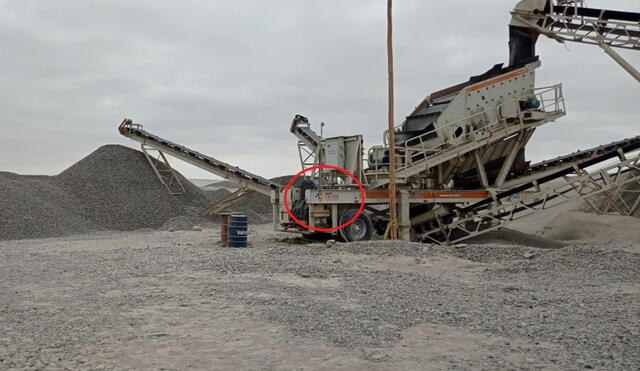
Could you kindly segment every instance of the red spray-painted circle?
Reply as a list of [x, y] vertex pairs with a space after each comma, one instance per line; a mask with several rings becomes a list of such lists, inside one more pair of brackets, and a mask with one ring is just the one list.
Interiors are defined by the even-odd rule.
[[[343, 168], [327, 165], [318, 165], [301, 171], [298, 173], [290, 180], [285, 188], [283, 197], [285, 209], [290, 217], [299, 225], [308, 229], [319, 232], [332, 232], [346, 227], [354, 222], [364, 210], [366, 193], [360, 181], [352, 174]], [[305, 173], [311, 171], [318, 169], [327, 169], [339, 171], [350, 177], [358, 185], [361, 196], [361, 200], [359, 209], [355, 215], [348, 221], [343, 224], [333, 228], [318, 228], [307, 225], [295, 217], [291, 211], [288, 204], [287, 199], [288, 192], [296, 179]]]

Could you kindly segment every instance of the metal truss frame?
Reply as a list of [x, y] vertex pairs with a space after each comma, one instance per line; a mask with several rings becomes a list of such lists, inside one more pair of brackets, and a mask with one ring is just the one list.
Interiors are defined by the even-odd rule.
[[545, 190], [538, 187], [538, 191], [515, 200], [494, 202], [484, 209], [477, 210], [467, 215], [459, 215], [451, 222], [444, 221], [438, 218], [439, 227], [421, 234], [422, 239], [442, 244], [454, 244], [479, 235], [501, 228], [514, 221], [519, 220], [538, 212], [558, 206], [567, 202], [582, 199], [592, 203], [592, 199], [604, 196], [615, 211], [623, 215], [628, 215], [636, 210], [640, 202], [640, 192], [630, 207], [627, 202], [621, 204], [619, 199], [612, 196], [611, 192], [620, 194], [628, 185], [640, 182], [640, 152], [631, 158], [622, 160], [616, 163], [590, 173], [575, 166], [573, 176], [567, 175], [562, 178], [564, 184]]
[[253, 193], [255, 191], [245, 188], [241, 188], [230, 194], [226, 196], [209, 207], [199, 212], [199, 215], [203, 216], [207, 216], [223, 212], [236, 203]]
[[[150, 146], [144, 144], [141, 144], [141, 149], [145, 157], [156, 175], [162, 184], [163, 184], [170, 194], [177, 195], [184, 193], [185, 189], [178, 176], [176, 171], [171, 166], [167, 158], [163, 152]], [[157, 151], [157, 155], [155, 158], [148, 152]], [[159, 163], [162, 168], [157, 167]]]
[[640, 38], [636, 35], [640, 34], [640, 23], [620, 20], [590, 17], [574, 14], [570, 14], [569, 10], [576, 9], [568, 5], [564, 14], [554, 13], [545, 14], [518, 10], [512, 11], [512, 15], [536, 29], [544, 35], [559, 41], [569, 41], [599, 45], [604, 42], [612, 47], [640, 50]]
[[512, 15], [544, 35], [561, 43], [568, 41], [596, 45], [601, 47], [611, 58], [636, 79], [640, 83], [640, 72], [612, 48], [620, 48], [634, 50], [640, 50], [640, 22], [615, 19], [609, 19], [605, 17], [606, 10], [601, 11], [599, 17], [579, 15], [577, 9], [584, 4], [580, 1], [559, 1], [559, 5], [567, 5], [562, 13], [551, 12], [547, 14], [518, 10], [512, 11]]

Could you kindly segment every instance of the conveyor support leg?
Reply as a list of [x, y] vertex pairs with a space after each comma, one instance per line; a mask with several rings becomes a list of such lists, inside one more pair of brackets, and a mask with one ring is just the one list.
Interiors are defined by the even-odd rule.
[[411, 236], [410, 205], [410, 196], [408, 190], [400, 190], [399, 211], [399, 238], [403, 241], [410, 241]]

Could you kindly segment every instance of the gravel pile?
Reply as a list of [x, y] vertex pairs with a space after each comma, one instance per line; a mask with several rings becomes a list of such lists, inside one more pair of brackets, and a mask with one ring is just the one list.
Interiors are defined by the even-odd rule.
[[166, 231], [183, 231], [192, 230], [193, 227], [202, 224], [202, 220], [199, 218], [194, 216], [188, 217], [190, 216], [178, 216], [171, 219], [165, 223], [163, 225], [160, 229]]
[[0, 172], [0, 240], [30, 238], [36, 238], [86, 232], [93, 229], [93, 223], [75, 211], [81, 207], [81, 203], [55, 180], [55, 178], [43, 176], [23, 176], [11, 173]]
[[467, 240], [463, 243], [478, 244], [487, 244], [520, 245], [541, 248], [556, 249], [566, 246], [566, 244], [546, 238], [509, 229], [504, 228], [499, 230], [489, 232]]
[[141, 228], [156, 228], [162, 226], [168, 220], [180, 215], [193, 215], [206, 204], [207, 199], [200, 189], [180, 175], [180, 180], [185, 188], [185, 193], [178, 195], [170, 195], [166, 189], [159, 181], [141, 152], [120, 145], [107, 145], [98, 149], [57, 176], [56, 181], [74, 197], [79, 200], [82, 206], [77, 212], [92, 222], [96, 229], [105, 230], [133, 230]]
[[98, 149], [57, 176], [25, 176], [9, 173], [0, 173], [0, 240], [59, 236], [101, 230], [132, 230], [144, 228], [159, 228], [170, 219], [180, 216], [196, 217], [198, 211], [207, 205], [208, 199], [200, 189], [180, 175], [181, 181], [185, 188], [185, 193], [177, 196], [170, 195], [158, 179], [141, 152], [120, 145], [106, 145]]

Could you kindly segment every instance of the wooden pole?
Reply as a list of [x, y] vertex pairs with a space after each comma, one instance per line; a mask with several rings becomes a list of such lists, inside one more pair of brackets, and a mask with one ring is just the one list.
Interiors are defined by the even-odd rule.
[[389, 234], [391, 239], [397, 239], [397, 222], [396, 181], [395, 174], [396, 170], [395, 149], [395, 136], [394, 113], [394, 77], [393, 54], [393, 42], [392, 11], [392, 0], [387, 0], [387, 45], [388, 67], [388, 128], [389, 150], [389, 178], [390, 226]]

